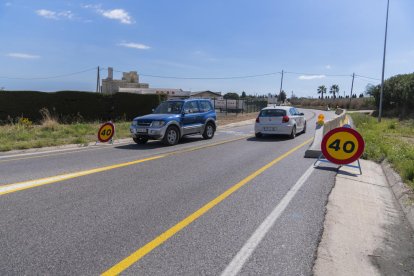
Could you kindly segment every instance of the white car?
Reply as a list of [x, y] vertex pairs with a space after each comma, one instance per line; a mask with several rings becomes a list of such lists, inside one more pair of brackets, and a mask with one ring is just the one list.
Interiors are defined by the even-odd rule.
[[295, 138], [296, 134], [301, 132], [304, 133], [306, 132], [306, 120], [303, 113], [299, 112], [296, 108], [288, 106], [277, 106], [275, 107], [267, 107], [261, 110], [256, 120], [255, 127], [255, 136], [259, 138], [266, 134], [276, 134], [289, 135], [293, 139]]

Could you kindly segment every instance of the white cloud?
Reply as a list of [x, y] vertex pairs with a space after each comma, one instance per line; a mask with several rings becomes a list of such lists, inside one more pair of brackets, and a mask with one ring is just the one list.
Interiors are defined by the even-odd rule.
[[83, 5], [82, 3], [81, 7], [87, 9], [96, 9], [96, 10], [101, 8], [101, 5], [84, 4]]
[[119, 9], [106, 10], [102, 9], [102, 7], [100, 4], [96, 5], [89, 4], [83, 5], [81, 5], [82, 8], [95, 10], [97, 13], [105, 17], [110, 19], [117, 20], [123, 24], [131, 24], [135, 23], [134, 19], [132, 18], [126, 10], [118, 8]]
[[218, 60], [218, 59], [213, 57], [209, 54], [206, 52], [202, 50], [196, 50], [191, 53], [192, 56], [198, 60], [204, 61], [207, 62], [217, 62]]
[[40, 9], [35, 11], [37, 15], [41, 16], [48, 19], [52, 19], [56, 20], [61, 19], [72, 19], [74, 15], [73, 14], [71, 11], [65, 11], [57, 12], [49, 10], [44, 9]]
[[36, 10], [36, 13], [40, 16], [50, 19], [57, 19], [56, 12], [44, 9], [40, 9], [42, 10]]
[[326, 65], [325, 68], [329, 70], [330, 69], [332, 68], [331, 65]]
[[121, 9], [114, 9], [112, 10], [99, 10], [98, 12], [103, 16], [110, 19], [117, 20], [124, 24], [130, 24], [134, 23], [134, 21], [130, 15], [125, 10]]
[[117, 45], [129, 48], [139, 49], [142, 50], [146, 50], [151, 48], [152, 47], [139, 43], [131, 43], [133, 42], [128, 43], [122, 42], [124, 43], [120, 43]]
[[37, 55], [28, 54], [24, 53], [10, 53], [8, 54], [7, 55], [7, 56], [15, 58], [26, 59], [37, 59], [41, 57]]
[[326, 75], [303, 75], [299, 76], [299, 79], [302, 80], [307, 80], [322, 79], [326, 77]]

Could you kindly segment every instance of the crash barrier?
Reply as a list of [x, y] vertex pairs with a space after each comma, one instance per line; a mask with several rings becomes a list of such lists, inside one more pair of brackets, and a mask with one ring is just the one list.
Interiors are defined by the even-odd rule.
[[323, 135], [325, 136], [329, 131], [333, 129], [342, 126], [344, 123], [345, 125], [346, 118], [346, 114], [345, 110], [341, 109], [341, 113], [338, 114], [336, 110], [335, 114], [338, 115], [340, 115], [332, 120], [326, 122], [323, 126]]
[[[346, 114], [346, 110], [342, 109], [336, 109], [338, 110], [334, 113], [339, 116], [329, 121], [325, 122], [322, 124], [318, 124], [316, 125], [316, 129], [313, 141], [309, 148], [306, 150], [305, 154], [305, 158], [318, 158], [321, 154], [322, 152], [321, 147], [321, 143], [324, 136], [328, 132], [333, 129], [341, 126], [345, 123], [347, 119]], [[339, 114], [336, 113], [338, 112]]]

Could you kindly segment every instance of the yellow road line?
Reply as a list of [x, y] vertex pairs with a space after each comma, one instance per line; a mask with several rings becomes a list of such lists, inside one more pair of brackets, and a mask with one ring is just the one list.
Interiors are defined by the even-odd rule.
[[167, 157], [173, 155], [194, 151], [206, 148], [220, 145], [244, 139], [248, 136], [244, 136], [234, 139], [232, 139], [206, 145], [195, 147], [174, 151], [169, 152], [162, 154], [146, 158], [123, 163], [87, 170], [65, 174], [58, 175], [44, 178], [20, 182], [11, 184], [1, 185], [0, 188], [0, 196], [11, 193], [36, 187], [54, 183], [59, 182], [66, 180], [88, 175], [101, 172], [124, 167], [158, 159]]
[[178, 223], [140, 248], [124, 259], [106, 271], [101, 274], [104, 276], [115, 275], [119, 274], [138, 261], [153, 250], [162, 244], [178, 232], [180, 231], [214, 207], [249, 182], [268, 169], [288, 156], [309, 143], [314, 139], [312, 138], [297, 146], [280, 156], [251, 174], [224, 192]]
[[102, 167], [94, 169], [77, 172], [66, 174], [59, 175], [45, 178], [28, 181], [6, 185], [0, 186], [0, 195], [2, 195], [19, 191], [27, 189], [45, 185], [83, 176], [114, 169], [132, 165], [137, 164], [148, 161], [162, 158], [167, 155], [159, 155], [148, 158], [137, 160], [119, 164]]
[[40, 152], [36, 155], [32, 156], [22, 157], [9, 158], [8, 159], [6, 155], [4, 160], [0, 160], [0, 163], [15, 161], [26, 160], [39, 158], [46, 157], [58, 156], [60, 155], [77, 153], [82, 152], [92, 151], [94, 150], [103, 149], [103, 147], [98, 147], [100, 148], [80, 148], [71, 150], [63, 151], [59, 151], [47, 153], [46, 154], [41, 152]]

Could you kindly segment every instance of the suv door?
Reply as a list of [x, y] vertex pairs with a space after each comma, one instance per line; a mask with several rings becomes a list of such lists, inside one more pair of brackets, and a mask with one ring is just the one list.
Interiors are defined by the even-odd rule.
[[199, 102], [200, 114], [200, 123], [204, 125], [209, 116], [211, 117], [209, 113], [213, 110], [212, 106], [209, 101], [204, 100], [200, 100]]
[[200, 113], [197, 101], [189, 101], [184, 104], [183, 112], [184, 110], [183, 119], [182, 117], [183, 129], [183, 134], [185, 135], [194, 133], [198, 133], [201, 131], [202, 125], [199, 118], [200, 117]]

